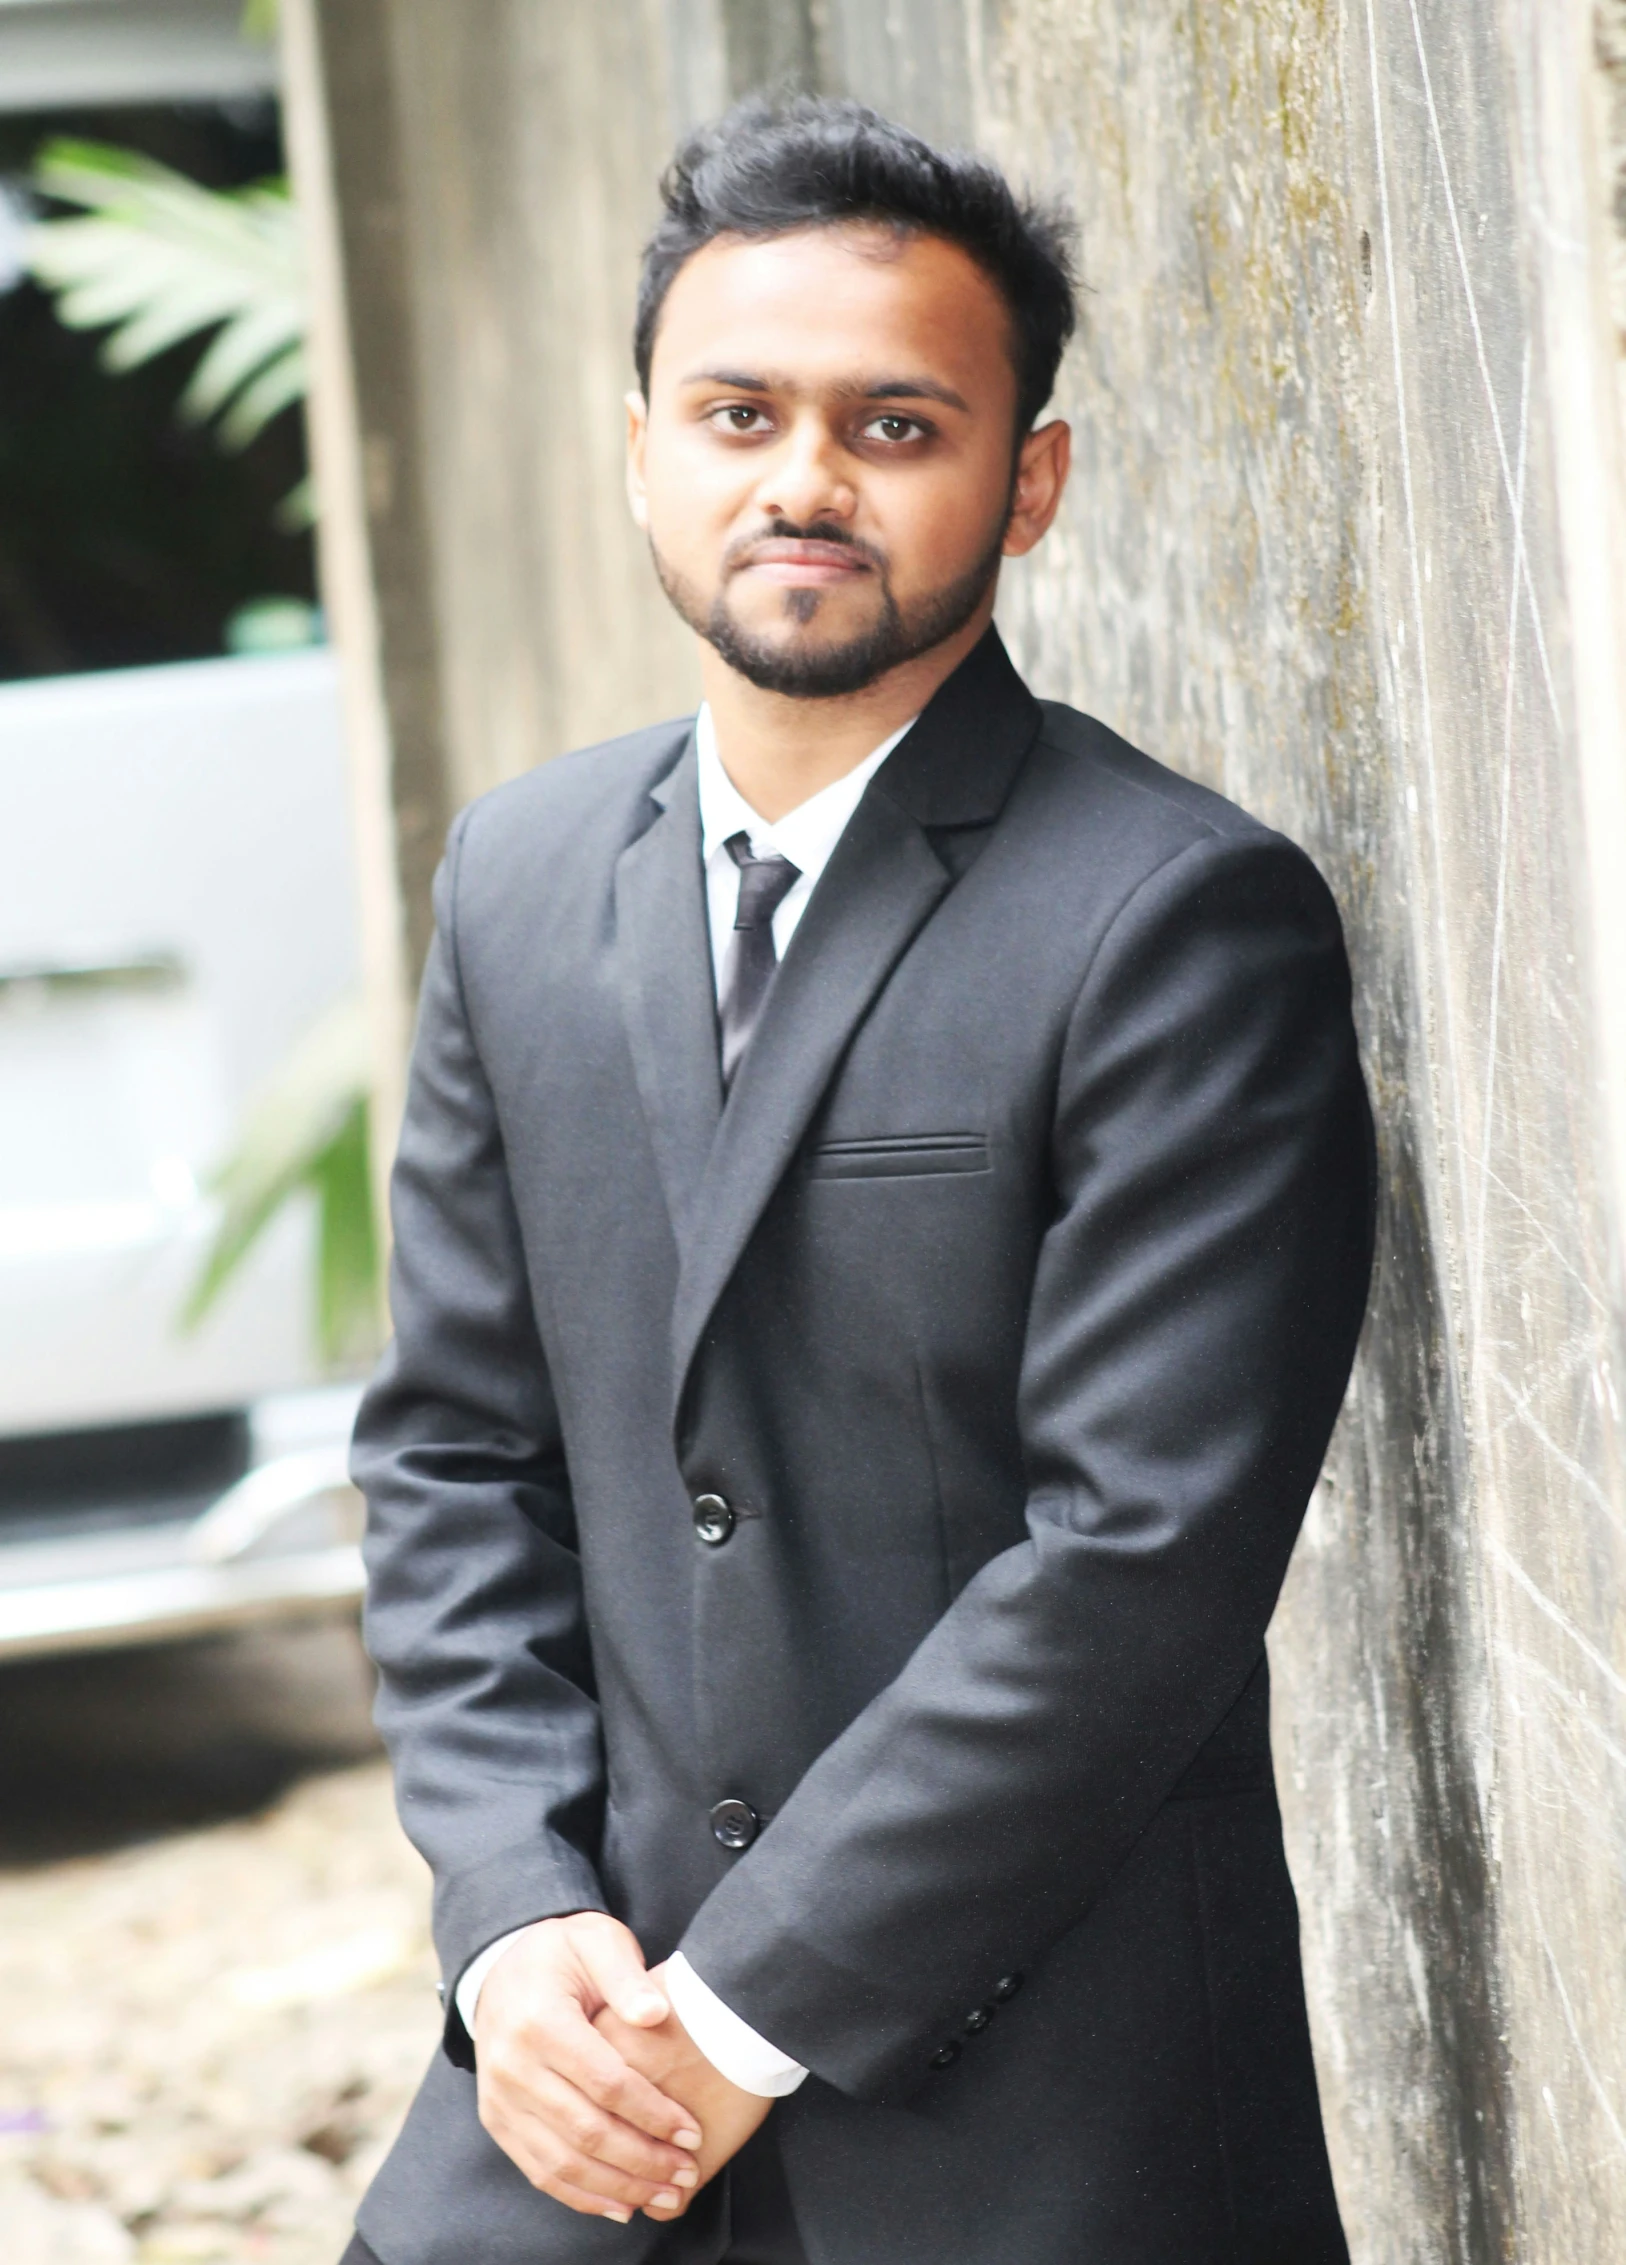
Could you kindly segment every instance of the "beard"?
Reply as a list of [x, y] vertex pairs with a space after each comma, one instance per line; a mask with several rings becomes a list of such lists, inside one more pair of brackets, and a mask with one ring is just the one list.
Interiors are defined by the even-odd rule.
[[[761, 690], [800, 699], [838, 698], [860, 692], [892, 670], [948, 640], [972, 618], [998, 575], [1005, 530], [1004, 521], [975, 564], [950, 583], [902, 606], [893, 592], [886, 555], [840, 528], [815, 522], [803, 527], [778, 519], [725, 554], [719, 586], [709, 603], [663, 557], [651, 539], [651, 553], [663, 591], [687, 625], [710, 644], [726, 664]], [[730, 608], [731, 562], [764, 539], [815, 540], [849, 547], [869, 562], [876, 576], [881, 604], [870, 624], [838, 642], [818, 643], [793, 637], [782, 642], [744, 624]], [[783, 619], [803, 630], [810, 629], [822, 607], [823, 593], [816, 589], [791, 589], [784, 592]]]

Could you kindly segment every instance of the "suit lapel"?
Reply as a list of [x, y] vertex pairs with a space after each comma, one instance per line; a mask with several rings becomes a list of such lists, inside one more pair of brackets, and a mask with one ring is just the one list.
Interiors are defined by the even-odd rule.
[[685, 1245], [673, 1318], [674, 1381], [678, 1394], [712, 1308], [812, 1115], [846, 1042], [897, 959], [951, 884], [949, 874], [916, 824], [890, 804], [866, 796], [833, 854], [770, 989], [760, 1022], [735, 1079], [706, 1165]]
[[705, 904], [694, 746], [691, 733], [672, 768], [650, 791], [661, 812], [617, 860], [614, 879], [616, 984], [639, 1090], [675, 1235], [682, 1248], [687, 1218], [714, 1141], [722, 1104], [714, 983]]
[[776, 977], [720, 1119], [681, 1242], [681, 1269], [673, 1316], [674, 1408], [710, 1314], [772, 1193], [793, 1155], [852, 1034], [904, 951], [952, 885], [953, 874], [932, 844], [927, 827], [986, 826], [996, 816], [1040, 723], [1040, 712], [992, 631], [942, 688], [872, 782], [825, 869]]

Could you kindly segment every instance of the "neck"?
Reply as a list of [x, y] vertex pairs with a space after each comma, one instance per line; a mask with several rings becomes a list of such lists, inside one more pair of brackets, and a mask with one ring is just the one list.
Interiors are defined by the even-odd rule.
[[700, 647], [702, 685], [712, 712], [719, 755], [730, 779], [752, 808], [771, 824], [856, 767], [881, 742], [915, 716], [982, 637], [992, 614], [992, 596], [957, 634], [853, 694], [831, 699], [795, 698], [759, 689], [724, 663], [707, 643]]

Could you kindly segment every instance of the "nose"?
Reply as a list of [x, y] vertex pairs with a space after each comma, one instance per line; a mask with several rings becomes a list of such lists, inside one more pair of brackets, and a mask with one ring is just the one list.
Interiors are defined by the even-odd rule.
[[820, 414], [808, 413], [795, 418], [765, 467], [755, 501], [765, 517], [785, 520], [802, 527], [821, 521], [844, 521], [854, 514], [857, 499], [840, 442]]

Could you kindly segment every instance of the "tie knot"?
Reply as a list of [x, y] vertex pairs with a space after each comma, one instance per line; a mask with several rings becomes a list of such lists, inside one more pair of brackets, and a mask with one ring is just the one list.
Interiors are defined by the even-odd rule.
[[771, 922], [777, 909], [800, 876], [800, 869], [777, 853], [760, 859], [751, 854], [749, 838], [743, 831], [729, 837], [724, 846], [740, 871], [739, 894], [734, 925], [736, 929], [758, 928]]

